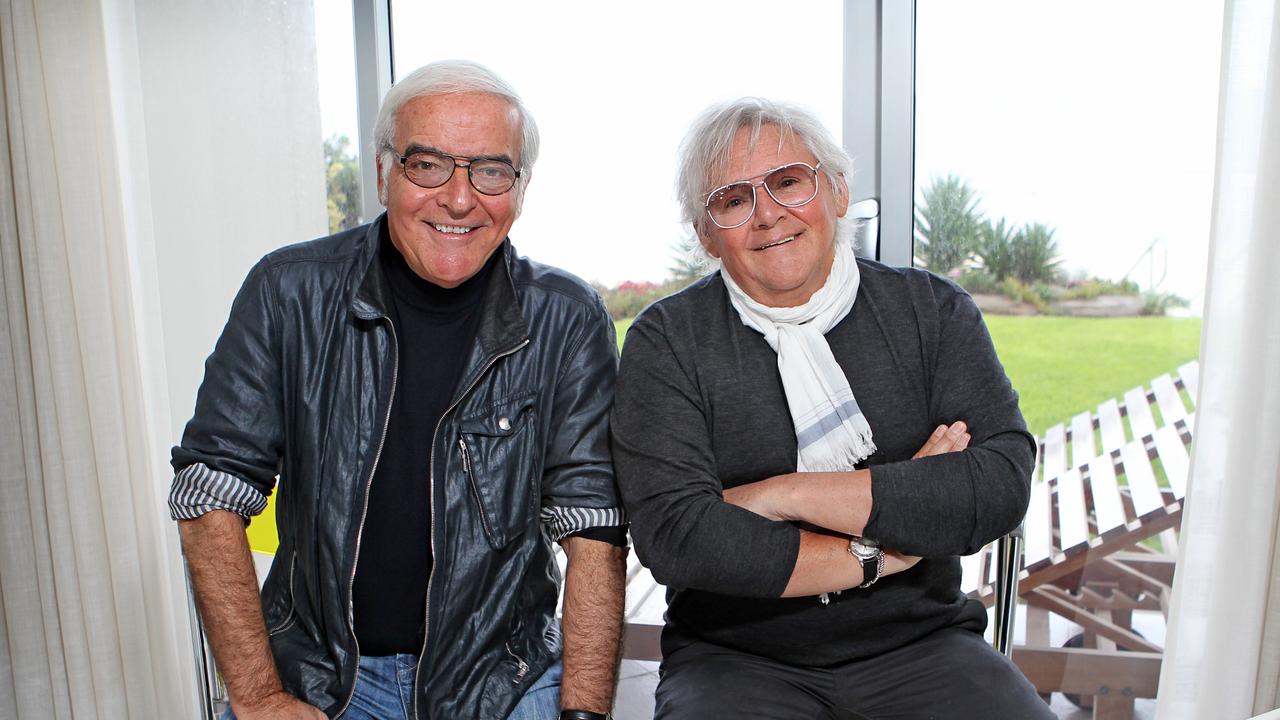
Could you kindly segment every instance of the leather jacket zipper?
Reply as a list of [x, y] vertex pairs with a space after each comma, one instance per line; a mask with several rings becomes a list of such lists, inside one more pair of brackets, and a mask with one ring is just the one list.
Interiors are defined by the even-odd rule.
[[527, 662], [515, 653], [511, 648], [510, 643], [505, 643], [504, 646], [509, 655], [516, 661], [518, 667], [518, 671], [516, 675], [513, 679], [513, 684], [519, 685], [523, 680], [530, 668]]
[[429, 617], [431, 598], [431, 588], [437, 566], [434, 537], [436, 528], [434, 509], [434, 470], [435, 448], [439, 433], [445, 419], [478, 384], [480, 380], [497, 361], [516, 352], [529, 344], [530, 340], [526, 338], [518, 344], [491, 357], [472, 382], [444, 412], [439, 420], [431, 438], [429, 466], [429, 511], [432, 530], [430, 548], [433, 561], [429, 574], [424, 611], [423, 642], [415, 668], [412, 718], [418, 718], [419, 698], [418, 689], [423, 659], [425, 655], [430, 632]]
[[[355, 649], [355, 665], [357, 674], [360, 655], [359, 644], [354, 629], [353, 587], [358, 561], [363, 529], [368, 507], [371, 484], [383, 451], [398, 380], [398, 341], [393, 323], [389, 316], [384, 316], [392, 340], [393, 354], [393, 369], [391, 390], [377, 450], [364, 485], [363, 504], [355, 542], [355, 546], [348, 587], [348, 626]], [[354, 674], [351, 689], [342, 707], [337, 714], [338, 718], [345, 713], [354, 696], [355, 688]]]
[[463, 464], [463, 469], [469, 480], [476, 497], [476, 501], [482, 511], [479, 514], [482, 526], [486, 534], [491, 538], [493, 537], [492, 529], [488, 522], [484, 511], [477, 480], [471, 462], [469, 450], [463, 438], [459, 436], [458, 443], [461, 453]]

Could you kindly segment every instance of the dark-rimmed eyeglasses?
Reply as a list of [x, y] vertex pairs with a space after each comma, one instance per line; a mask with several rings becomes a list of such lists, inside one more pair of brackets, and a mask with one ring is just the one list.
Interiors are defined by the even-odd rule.
[[509, 162], [500, 159], [457, 156], [444, 153], [424, 151], [401, 155], [392, 148], [388, 148], [398, 159], [408, 179], [414, 184], [424, 188], [435, 188], [443, 185], [450, 180], [456, 168], [461, 166], [466, 168], [470, 184], [480, 193], [492, 196], [500, 195], [510, 190], [522, 173]]
[[732, 229], [745, 224], [752, 216], [756, 207], [756, 188], [762, 186], [773, 200], [781, 206], [792, 208], [805, 205], [816, 197], [818, 187], [817, 174], [822, 162], [813, 167], [802, 161], [781, 166], [763, 173], [760, 181], [745, 180], [727, 184], [711, 191], [705, 199], [706, 212], [715, 225], [723, 229]]

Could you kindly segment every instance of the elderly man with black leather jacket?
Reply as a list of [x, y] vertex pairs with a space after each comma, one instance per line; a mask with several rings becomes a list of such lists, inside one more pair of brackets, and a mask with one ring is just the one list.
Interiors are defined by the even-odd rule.
[[[251, 269], [206, 369], [193, 417], [173, 455], [172, 513], [179, 521], [197, 601], [229, 692], [233, 717], [604, 718], [612, 705], [621, 628], [626, 530], [608, 450], [608, 416], [616, 370], [615, 331], [597, 295], [576, 277], [518, 256], [508, 239], [537, 153], [537, 130], [517, 95], [491, 72], [470, 62], [429, 64], [403, 79], [387, 95], [375, 129], [383, 216], [366, 226], [272, 252]], [[280, 546], [260, 599], [244, 534], [245, 520], [262, 511], [274, 487]], [[563, 628], [555, 616], [560, 577], [551, 542], [567, 553]]]

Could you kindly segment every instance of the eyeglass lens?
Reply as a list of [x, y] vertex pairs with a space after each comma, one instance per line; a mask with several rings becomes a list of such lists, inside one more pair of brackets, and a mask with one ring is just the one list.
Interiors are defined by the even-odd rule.
[[[403, 162], [407, 178], [421, 187], [430, 188], [438, 187], [446, 183], [451, 177], [457, 165], [453, 157], [436, 153], [420, 152], [407, 156]], [[473, 159], [467, 168], [470, 181], [477, 191], [490, 195], [498, 195], [507, 191], [513, 186], [517, 176], [515, 169], [504, 161], [492, 159]]]
[[[802, 162], [777, 168], [766, 175], [760, 183], [778, 204], [789, 207], [804, 205], [815, 197], [817, 192], [816, 171]], [[745, 223], [755, 209], [755, 184], [745, 181], [727, 185], [714, 191], [707, 201], [707, 209], [713, 220], [722, 227], [734, 227]]]

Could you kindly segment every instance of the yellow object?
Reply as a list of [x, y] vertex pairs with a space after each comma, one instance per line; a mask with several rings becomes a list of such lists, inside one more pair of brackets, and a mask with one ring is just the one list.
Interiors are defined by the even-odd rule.
[[279, 544], [277, 527], [275, 517], [275, 504], [276, 494], [272, 493], [268, 498], [267, 508], [259, 515], [254, 518], [246, 530], [246, 533], [251, 550], [273, 556], [277, 550]]

